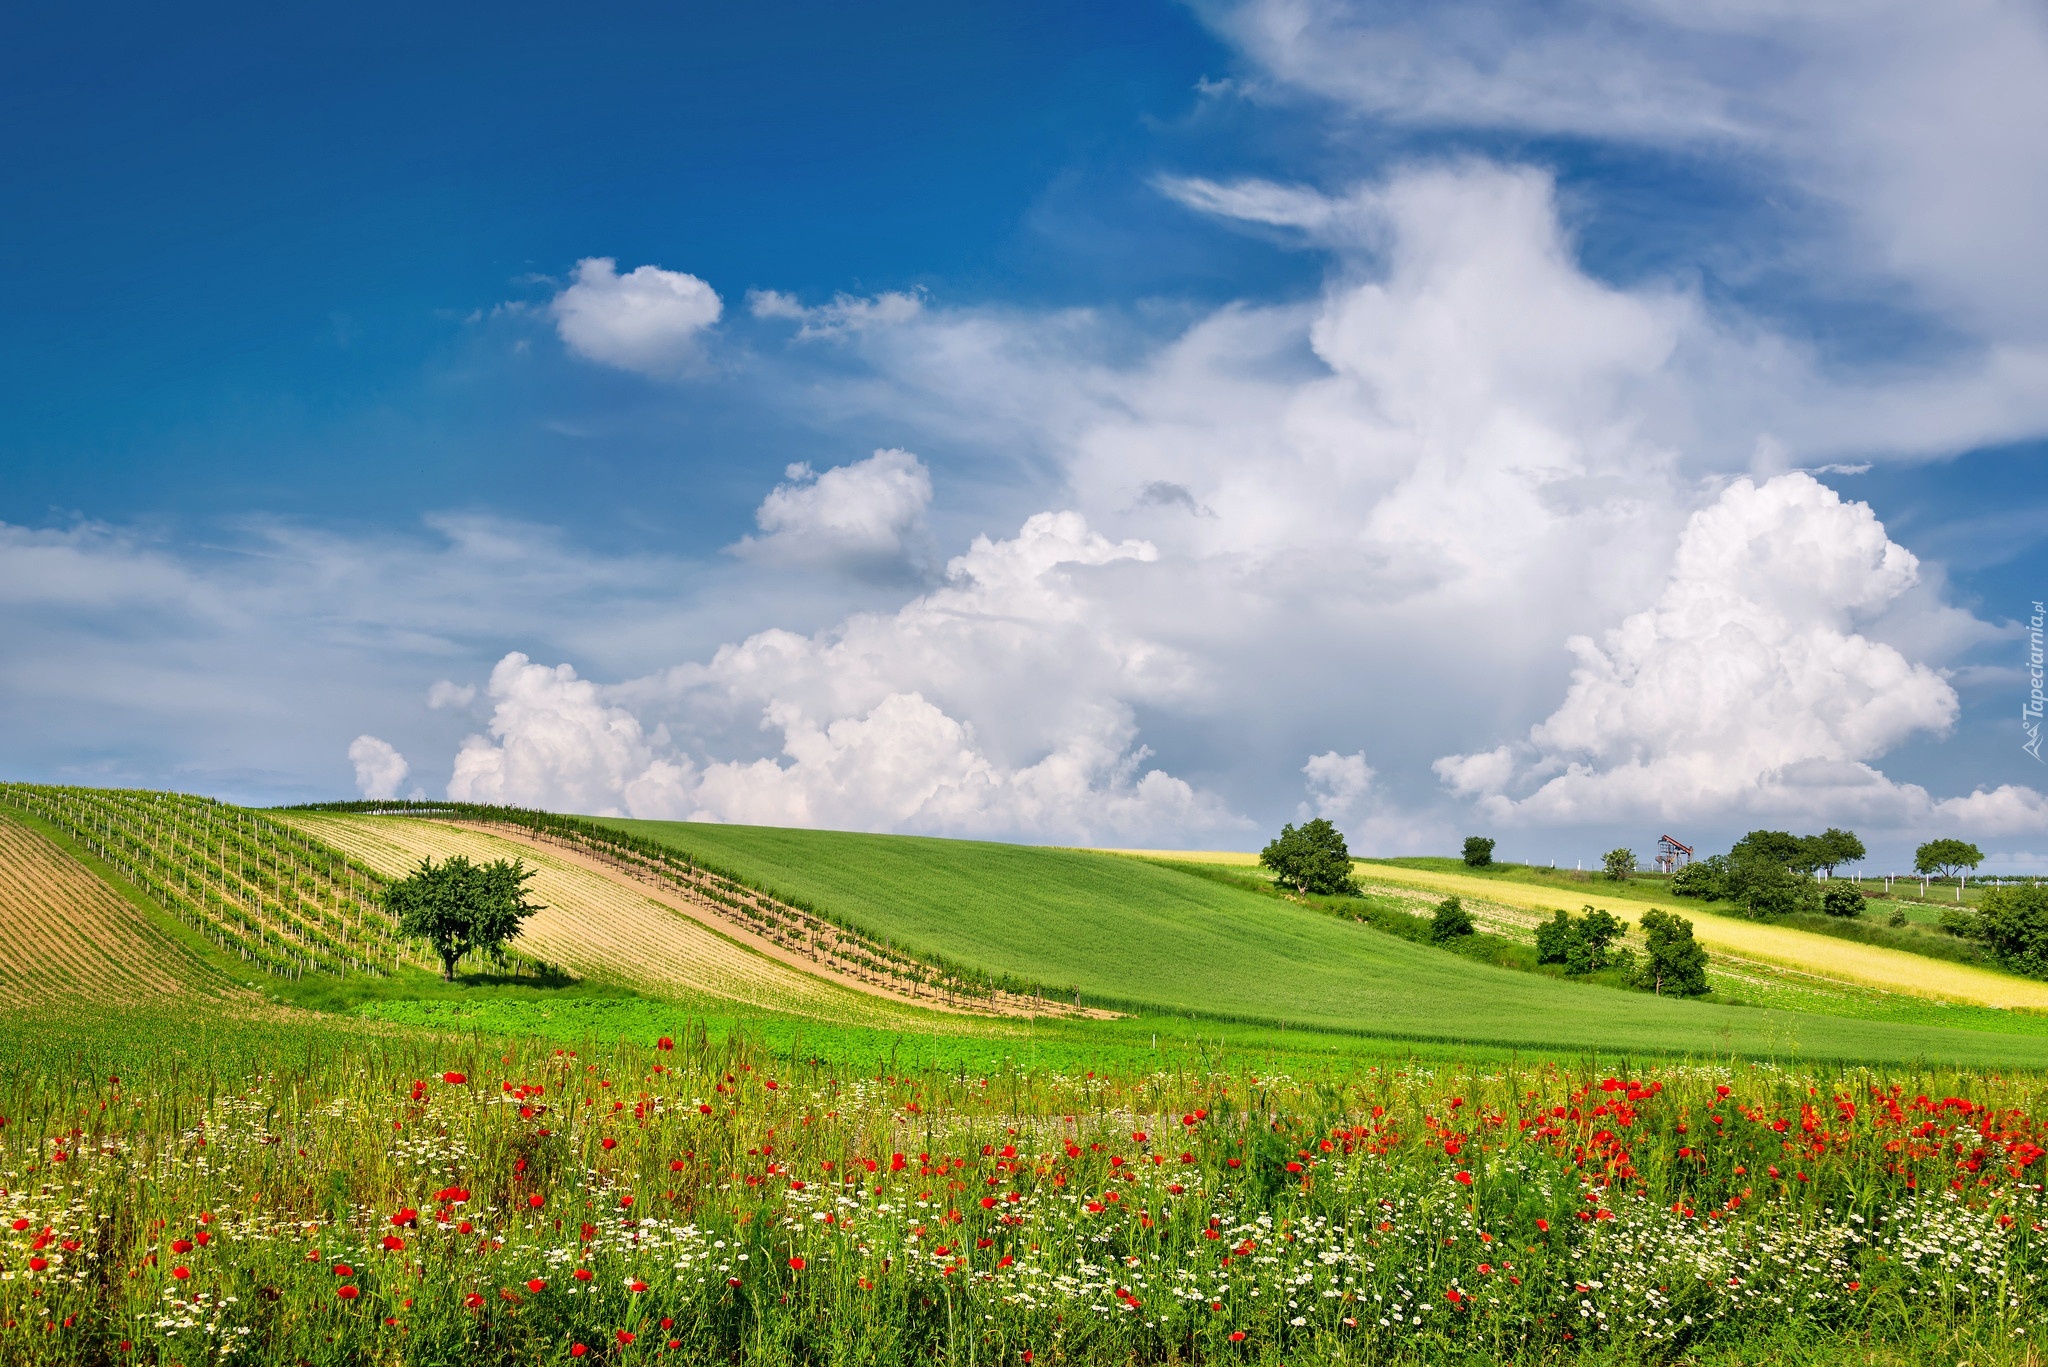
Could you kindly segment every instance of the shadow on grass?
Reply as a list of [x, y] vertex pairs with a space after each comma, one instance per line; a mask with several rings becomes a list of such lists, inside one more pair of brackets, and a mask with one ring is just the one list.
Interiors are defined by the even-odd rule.
[[398, 974], [374, 977], [358, 975], [341, 978], [312, 977], [268, 986], [274, 996], [292, 1005], [315, 1011], [352, 1013], [368, 1003], [402, 1001], [461, 1002], [508, 1000], [536, 1002], [566, 1000], [633, 1000], [641, 995], [627, 987], [579, 978], [556, 966], [546, 966], [536, 971], [482, 971], [458, 974], [452, 983], [433, 973], [406, 966]]

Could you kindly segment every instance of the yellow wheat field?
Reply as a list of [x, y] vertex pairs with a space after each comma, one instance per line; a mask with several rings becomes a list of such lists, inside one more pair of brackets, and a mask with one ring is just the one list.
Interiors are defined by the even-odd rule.
[[581, 976], [654, 991], [698, 994], [749, 1006], [838, 1021], [907, 1024], [924, 1018], [912, 1009], [826, 981], [743, 946], [651, 897], [624, 878], [615, 879], [528, 844], [439, 822], [399, 817], [289, 813], [279, 817], [388, 876], [403, 876], [424, 859], [463, 855], [475, 861], [518, 859], [540, 872], [527, 887], [546, 908], [527, 921], [517, 945], [523, 951], [564, 966]]
[[8, 819], [0, 819], [0, 1006], [23, 1007], [60, 998], [87, 998], [112, 1005], [192, 990], [194, 978], [207, 976], [165, 935], [83, 865], [39, 833]]
[[[1605, 896], [1593, 890], [1563, 889], [1373, 863], [1356, 865], [1360, 876], [1371, 881], [1469, 897], [1547, 913], [1559, 909], [1576, 912], [1587, 905], [1603, 909], [1634, 925], [1643, 911], [1656, 907], [1684, 915], [1693, 922], [1695, 938], [1708, 950], [1844, 982], [1943, 1001], [2010, 1009], [2048, 1010], [2048, 984], [1986, 969], [1722, 915], [1682, 899], [1653, 901]], [[1199, 852], [1122, 850], [1109, 852], [1156, 858], [1246, 866], [1258, 864], [1256, 854], [1232, 851]]]

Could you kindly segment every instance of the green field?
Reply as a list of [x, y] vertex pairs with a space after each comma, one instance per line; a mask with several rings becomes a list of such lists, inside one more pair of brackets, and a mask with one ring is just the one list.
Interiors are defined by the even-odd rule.
[[[953, 1017], [914, 1007], [805, 1014], [719, 992], [720, 978], [650, 972], [655, 945], [619, 920], [645, 887], [527, 845], [551, 870], [547, 968], [432, 976], [411, 943], [375, 970], [317, 967], [325, 926], [424, 851], [486, 853], [491, 836], [431, 818], [292, 815], [254, 883], [147, 794], [46, 793], [67, 829], [30, 814], [0, 821], [0, 1117], [0, 1362], [72, 1367], [254, 1363], [314, 1367], [947, 1364], [1619, 1364], [2040, 1363], [2048, 1324], [2048, 1038], [1663, 999], [1485, 962], [1519, 945], [1475, 936], [1467, 956], [1408, 939], [1426, 891], [1290, 901], [1245, 871], [1100, 853], [811, 832], [631, 823], [728, 872], [958, 966], [1066, 982], [1130, 1012], [1118, 1019]], [[178, 970], [144, 992], [120, 985], [54, 927], [66, 907], [71, 940], [127, 944], [120, 965]], [[1818, 981], [1796, 999], [1848, 1012], [1872, 1002]], [[174, 913], [151, 901], [212, 879]], [[255, 830], [253, 815], [220, 810], [214, 825]], [[267, 959], [228, 932], [258, 927]]]
[[973, 842], [703, 824], [616, 821], [612, 823], [742, 873], [766, 887], [825, 906], [879, 935], [974, 966], [1073, 982], [1093, 1000], [1146, 1012], [1280, 1023], [1396, 1039], [1470, 1042], [1512, 1047], [1625, 1049], [1707, 1054], [1737, 1052], [1849, 1059], [1940, 1059], [2048, 1065], [2048, 1039], [1676, 1001], [1493, 968], [1155, 862], [1097, 853]]

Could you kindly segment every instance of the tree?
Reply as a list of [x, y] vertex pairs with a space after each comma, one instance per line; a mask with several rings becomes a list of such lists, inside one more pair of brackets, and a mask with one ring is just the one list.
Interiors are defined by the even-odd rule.
[[1606, 853], [1603, 857], [1604, 872], [1608, 879], [1616, 881], [1625, 880], [1636, 872], [1636, 862], [1632, 850], [1625, 848], [1617, 848]]
[[1430, 937], [1433, 943], [1442, 944], [1454, 938], [1473, 935], [1476, 931], [1473, 919], [1458, 897], [1451, 896], [1437, 906], [1431, 921]]
[[1976, 918], [1975, 937], [1984, 942], [1998, 962], [2009, 971], [2035, 978], [2048, 979], [2048, 886], [2036, 884], [1987, 891]]
[[502, 965], [506, 941], [519, 935], [523, 919], [544, 908], [528, 899], [524, 884], [539, 871], [526, 868], [521, 860], [476, 864], [458, 854], [437, 865], [425, 858], [413, 873], [387, 887], [382, 895], [385, 907], [397, 921], [399, 933], [428, 940], [444, 963], [444, 979], [453, 982], [455, 965], [470, 952], [482, 951]]
[[1976, 846], [1958, 839], [1946, 838], [1928, 841], [1916, 849], [1914, 870], [1924, 875], [1946, 877], [1958, 877], [1981, 864], [1984, 856]]
[[1706, 901], [1718, 900], [1726, 894], [1727, 856], [1716, 855], [1688, 863], [1673, 876], [1670, 886], [1671, 893], [1679, 896], [1698, 897]]
[[1610, 913], [1587, 906], [1581, 917], [1574, 917], [1562, 909], [1558, 910], [1551, 921], [1539, 925], [1535, 934], [1539, 963], [1556, 963], [1564, 965], [1567, 974], [1576, 976], [1607, 968], [1614, 958], [1609, 946], [1624, 933], [1625, 925]]
[[1801, 861], [1814, 869], [1824, 870], [1832, 879], [1837, 866], [1859, 862], [1866, 857], [1866, 848], [1853, 832], [1831, 827], [1820, 835], [1804, 837]]
[[1473, 836], [1465, 838], [1463, 845], [1463, 861], [1468, 867], [1486, 867], [1492, 865], [1492, 854], [1496, 841], [1491, 838]]
[[1694, 940], [1691, 920], [1657, 909], [1650, 909], [1639, 919], [1647, 942], [1647, 953], [1637, 975], [1637, 984], [1660, 995], [1667, 991], [1683, 996], [1700, 995], [1708, 990], [1706, 975], [1708, 953]]
[[1356, 889], [1345, 839], [1329, 820], [1318, 817], [1297, 828], [1289, 824], [1261, 853], [1260, 864], [1274, 872], [1277, 883], [1303, 893], [1319, 895], [1336, 895], [1352, 892]]
[[1787, 868], [1800, 868], [1807, 854], [1807, 846], [1801, 838], [1784, 831], [1754, 830], [1735, 843], [1728, 856], [1731, 862], [1752, 858], [1766, 859]]
[[1745, 913], [1753, 919], [1768, 919], [1812, 909], [1816, 901], [1815, 886], [1810, 876], [1793, 870], [1784, 863], [1754, 847], [1744, 850], [1739, 842], [1729, 858], [1725, 882], [1725, 895], [1742, 906]]
[[1821, 910], [1830, 916], [1844, 918], [1858, 917], [1862, 912], [1865, 900], [1861, 891], [1851, 881], [1831, 880], [1825, 885], [1821, 895]]

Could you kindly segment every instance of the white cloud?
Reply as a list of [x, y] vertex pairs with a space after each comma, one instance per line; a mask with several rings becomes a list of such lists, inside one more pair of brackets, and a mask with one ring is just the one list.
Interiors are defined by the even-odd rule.
[[395, 797], [410, 772], [410, 767], [403, 755], [388, 743], [374, 736], [364, 734], [356, 737], [348, 746], [348, 756], [354, 767], [358, 789], [364, 798], [386, 799]]
[[1561, 706], [1529, 732], [1527, 772], [1535, 790], [1513, 797], [1513, 756], [1507, 749], [1443, 758], [1436, 771], [1454, 793], [1482, 796], [1481, 808], [1500, 821], [1582, 825], [1654, 814], [1671, 819], [1767, 812], [1830, 820], [1852, 814], [1881, 826], [1901, 827], [1936, 816], [1991, 835], [2038, 828], [2048, 814], [2039, 793], [2011, 787], [1938, 801], [1917, 786], [1895, 784], [1870, 764], [1915, 733], [1946, 733], [1959, 714], [1956, 693], [1936, 672], [1858, 629], [1903, 605], [1920, 572], [1916, 558], [1890, 539], [1866, 505], [1846, 502], [1809, 476], [1798, 472], [1759, 484], [1739, 479], [1689, 521], [1656, 604], [1629, 616], [1599, 642], [1577, 636], [1568, 643], [1580, 662]]
[[442, 679], [430, 686], [427, 696], [427, 705], [432, 710], [448, 709], [459, 710], [468, 708], [476, 698], [477, 690], [474, 685], [457, 685], [450, 680]]
[[1742, 0], [1684, 5], [1655, 0], [1576, 0], [1538, 7], [1505, 0], [1456, 0], [1422, 7], [1346, 0], [1258, 0], [1212, 11], [1214, 22], [1281, 86], [1315, 93], [1377, 120], [1428, 128], [1501, 129], [1673, 147], [1738, 161], [1743, 170], [1836, 206], [1846, 219], [1847, 243], [1815, 254], [1812, 268], [1896, 273], [1916, 286], [1925, 301], [2002, 335], [2048, 341], [2048, 285], [2031, 266], [2048, 220], [2048, 19], [2037, 5], [1988, 3], [1932, 8], [1906, 0], [1786, 5]]
[[746, 537], [730, 549], [744, 558], [778, 566], [836, 570], [857, 575], [885, 577], [914, 570], [922, 548], [924, 515], [933, 495], [930, 473], [916, 455], [897, 449], [883, 449], [865, 460], [815, 473], [807, 464], [793, 464], [786, 471], [786, 482], [772, 490], [757, 510], [756, 521], [763, 535]]
[[[1314, 815], [1340, 823], [1350, 817], [1371, 791], [1374, 774], [1362, 751], [1347, 756], [1331, 751], [1311, 757], [1303, 767]], [[1304, 815], [1308, 814], [1309, 804], [1305, 804]]]
[[599, 363], [654, 376], [668, 375], [697, 355], [700, 335], [719, 320], [723, 307], [717, 294], [706, 282], [690, 274], [643, 265], [621, 277], [612, 258], [594, 257], [578, 262], [574, 281], [555, 296], [549, 307], [562, 341], [575, 353]]
[[665, 736], [649, 736], [629, 711], [606, 703], [598, 685], [579, 678], [571, 666], [544, 667], [515, 652], [503, 657], [491, 674], [488, 691], [495, 704], [488, 738], [474, 735], [465, 740], [455, 760], [447, 796], [460, 801], [553, 806], [563, 810], [600, 815], [673, 816], [683, 813], [692, 777], [688, 768], [661, 756]]
[[[653, 746], [618, 773], [686, 754], [695, 779], [667, 796], [696, 816], [1059, 839], [1132, 839], [1181, 812], [1172, 841], [1230, 828], [1220, 799], [1144, 765], [1141, 712], [1200, 738], [1191, 752], [1230, 782], [1258, 775], [1280, 717], [1318, 728], [1361, 707], [1404, 721], [1375, 741], [1376, 756], [1417, 776], [1484, 716], [1521, 696], [1501, 680], [1556, 679], [1556, 645], [1641, 611], [1641, 586], [1667, 576], [1704, 478], [1730, 462], [1805, 459], [1837, 415], [1872, 426], [1900, 415], [1881, 388], [1833, 378], [1785, 340], [1718, 316], [1691, 288], [1655, 282], [1619, 289], [1581, 270], [1542, 172], [1471, 162], [1414, 169], [1332, 200], [1248, 196], [1336, 249], [1343, 267], [1314, 305], [1220, 310], [1134, 362], [1113, 362], [1102, 319], [931, 309], [892, 328], [848, 335], [847, 356], [872, 369], [829, 394], [831, 405], [885, 400], [890, 418], [1054, 463], [1079, 511], [1031, 517], [1013, 541], [980, 540], [949, 567], [950, 582], [891, 613], [858, 614], [824, 632], [759, 631], [697, 663], [604, 689], [604, 705], [671, 728], [673, 752]], [[1782, 744], [1757, 762], [1771, 784], [1712, 801], [1899, 809], [1901, 789], [1865, 764], [1906, 734], [1945, 727], [1955, 700], [1932, 666], [1982, 625], [1945, 606], [1869, 519], [1801, 476], [1745, 508], [1693, 521], [1681, 578], [1753, 631], [1765, 617], [1783, 626], [1766, 644], [1806, 670], [1772, 696]], [[828, 478], [857, 489], [872, 461], [786, 485], [764, 505], [763, 536], [884, 547], [914, 498], [847, 499], [849, 534], [829, 528]], [[1348, 802], [1364, 848], [1413, 848], [1450, 830], [1441, 805], [1416, 804], [1414, 784], [1372, 774], [1358, 790], [1333, 768], [1316, 774], [1315, 804]], [[1602, 705], [1590, 696], [1558, 713], [1522, 771], [1525, 785], [1564, 776], [1567, 763], [1628, 776], [1635, 731], [1567, 756]], [[1456, 794], [1507, 797], [1517, 755], [1499, 750], [1447, 759], [1440, 770]], [[1563, 819], [1598, 821], [1670, 791], [1675, 757], [1633, 798], [1610, 778]], [[1632, 700], [1620, 676], [1697, 646], [1681, 633], [1642, 662], [1596, 649], [1609, 691]], [[1699, 723], [1716, 763], [1740, 708], [1726, 702]], [[597, 789], [553, 782], [540, 765], [522, 800]], [[1838, 683], [1859, 699], [1852, 715], [1838, 716], [1814, 680]], [[1713, 770], [1690, 780], [1709, 796], [1730, 782]], [[1260, 719], [1244, 738], [1222, 733], [1242, 718]]]
[[923, 311], [923, 298], [919, 293], [885, 292], [869, 298], [839, 293], [829, 303], [806, 307], [797, 296], [774, 290], [750, 290], [746, 298], [750, 311], [756, 318], [797, 321], [800, 325], [796, 336], [802, 340], [832, 337], [873, 328], [898, 325], [916, 318]]
[[1449, 836], [1449, 827], [1434, 815], [1408, 808], [1392, 799], [1375, 781], [1377, 777], [1362, 751], [1345, 756], [1332, 751], [1312, 756], [1303, 767], [1309, 799], [1297, 809], [1297, 819], [1306, 820], [1313, 816], [1329, 820], [1345, 834], [1348, 847], [1354, 856], [1387, 856], [1419, 853], [1442, 847]]
[[[980, 540], [948, 566], [949, 583], [890, 614], [861, 614], [816, 637], [771, 630], [722, 649], [708, 662], [601, 690], [564, 665], [552, 671], [510, 655], [493, 672], [491, 737], [471, 737], [458, 757], [450, 796], [712, 820], [1011, 835], [1072, 840], [1172, 841], [1242, 827], [1217, 798], [1157, 769], [1144, 770], [1131, 703], [1170, 696], [1184, 686], [1170, 652], [1106, 632], [1078, 581], [1088, 571], [1149, 562], [1157, 554], [1143, 542], [1110, 543], [1072, 513], [1035, 515], [1011, 541]], [[726, 741], [746, 718], [780, 736], [779, 757], [694, 759], [638, 721], [636, 712], [675, 709], [687, 731]]]

